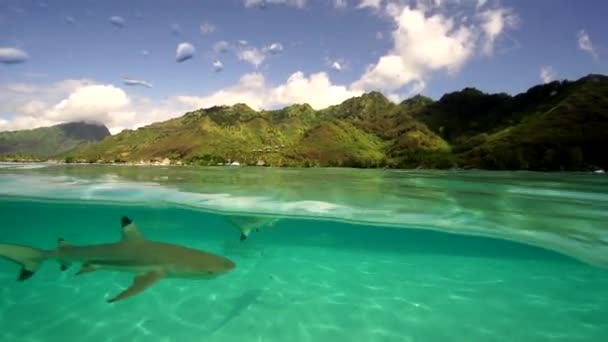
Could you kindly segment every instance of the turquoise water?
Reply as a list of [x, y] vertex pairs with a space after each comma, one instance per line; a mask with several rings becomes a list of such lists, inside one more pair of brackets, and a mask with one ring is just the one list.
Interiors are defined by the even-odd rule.
[[[0, 258], [0, 341], [500, 341], [603, 341], [608, 334], [608, 220], [608, 178], [602, 175], [521, 173], [468, 171], [394, 171], [333, 169], [179, 168], [16, 165], [0, 164], [0, 242], [26, 244], [41, 248], [53, 248], [59, 236], [77, 245], [119, 240], [121, 215], [132, 217], [147, 238], [199, 248], [228, 257], [238, 264], [232, 272], [211, 280], [165, 279], [138, 295], [113, 305], [104, 301], [131, 284], [131, 274], [101, 271], [75, 277], [76, 267], [62, 273], [55, 262], [46, 262], [30, 280], [17, 282], [18, 266]], [[262, 222], [261, 229], [241, 243], [238, 231], [226, 215], [262, 215], [239, 219]], [[278, 218], [272, 227], [262, 224]]]

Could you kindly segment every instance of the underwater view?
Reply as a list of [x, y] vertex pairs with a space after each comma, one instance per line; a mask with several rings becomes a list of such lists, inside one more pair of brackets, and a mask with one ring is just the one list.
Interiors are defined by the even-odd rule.
[[0, 342], [234, 342], [418, 342], [471, 341], [608, 342], [608, 30], [608, 0], [187, 0], [0, 0]]
[[162, 279], [135, 296], [113, 303], [106, 302], [131, 285], [133, 274], [103, 270], [77, 275], [79, 265], [62, 272], [58, 262], [44, 262], [30, 279], [18, 282], [19, 266], [0, 258], [2, 293], [0, 329], [3, 341], [233, 341], [237, 340], [266, 341], [436, 341], [457, 340], [480, 341], [601, 341], [606, 336], [608, 307], [608, 178], [596, 174], [468, 171], [401, 171], [395, 170], [162, 167], [62, 165], [5, 163], [0, 166], [0, 242], [53, 250], [59, 237], [76, 247], [121, 241], [121, 217], [132, 219], [145, 239], [200, 249], [229, 259], [237, 266], [211, 279]]

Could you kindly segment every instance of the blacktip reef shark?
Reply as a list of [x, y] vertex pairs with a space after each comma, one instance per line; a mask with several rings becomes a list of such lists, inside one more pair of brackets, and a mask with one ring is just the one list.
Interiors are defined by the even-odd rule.
[[240, 230], [240, 241], [244, 241], [248, 238], [252, 231], [259, 232], [261, 228], [265, 226], [270, 227], [274, 226], [280, 219], [276, 217], [250, 216], [226, 215], [225, 218], [228, 222]]
[[23, 281], [32, 277], [44, 260], [55, 259], [60, 263], [62, 271], [66, 271], [72, 262], [82, 263], [81, 269], [76, 273], [79, 275], [102, 269], [130, 272], [136, 274], [131, 286], [116, 296], [106, 301], [113, 303], [140, 293], [163, 278], [189, 278], [200, 279], [211, 278], [225, 273], [235, 268], [236, 264], [227, 258], [199, 250], [172, 244], [147, 240], [129, 217], [123, 216], [121, 220], [122, 238], [119, 242], [104, 244], [74, 246], [62, 239], [58, 239], [58, 244], [56, 250], [41, 250], [26, 246], [10, 244], [0, 244], [0, 256], [23, 266], [17, 280]]

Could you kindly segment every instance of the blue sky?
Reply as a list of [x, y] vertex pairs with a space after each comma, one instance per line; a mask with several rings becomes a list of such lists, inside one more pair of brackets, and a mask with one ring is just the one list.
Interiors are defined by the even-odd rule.
[[[569, 0], [502, 1], [490, 0], [349, 0], [225, 0], [197, 1], [193, 0], [75, 1], [0, 0], [0, 130], [23, 128], [73, 119], [97, 119], [117, 130], [175, 116], [186, 110], [217, 104], [245, 102], [256, 108], [274, 108], [297, 102], [310, 102], [318, 109], [366, 91], [379, 90], [396, 101], [418, 93], [437, 99], [444, 93], [472, 86], [491, 92], [517, 93], [542, 82], [541, 69], [545, 79], [576, 79], [590, 73], [606, 73], [606, 62], [608, 2], [600, 0], [577, 2]], [[179, 63], [175, 58], [179, 43], [189, 43], [196, 49], [192, 57]], [[229, 48], [225, 53], [213, 50], [222, 40]], [[124, 77], [139, 81], [136, 86], [125, 84]]]

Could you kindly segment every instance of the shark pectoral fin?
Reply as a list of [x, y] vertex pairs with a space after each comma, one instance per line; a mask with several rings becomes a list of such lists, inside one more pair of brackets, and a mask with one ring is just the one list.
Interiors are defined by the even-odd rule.
[[121, 219], [122, 236], [122, 240], [125, 241], [141, 240], [145, 238], [144, 237], [137, 227], [129, 217], [123, 216]]
[[98, 267], [92, 264], [84, 264], [80, 267], [82, 268], [76, 273], [76, 275], [80, 275], [92, 272], [96, 270], [97, 270]]
[[132, 285], [127, 289], [114, 298], [108, 300], [109, 303], [113, 303], [132, 296], [137, 294], [143, 291], [152, 285], [165, 276], [165, 274], [161, 272], [156, 271], [152, 271], [147, 273], [139, 275], [135, 277]]

